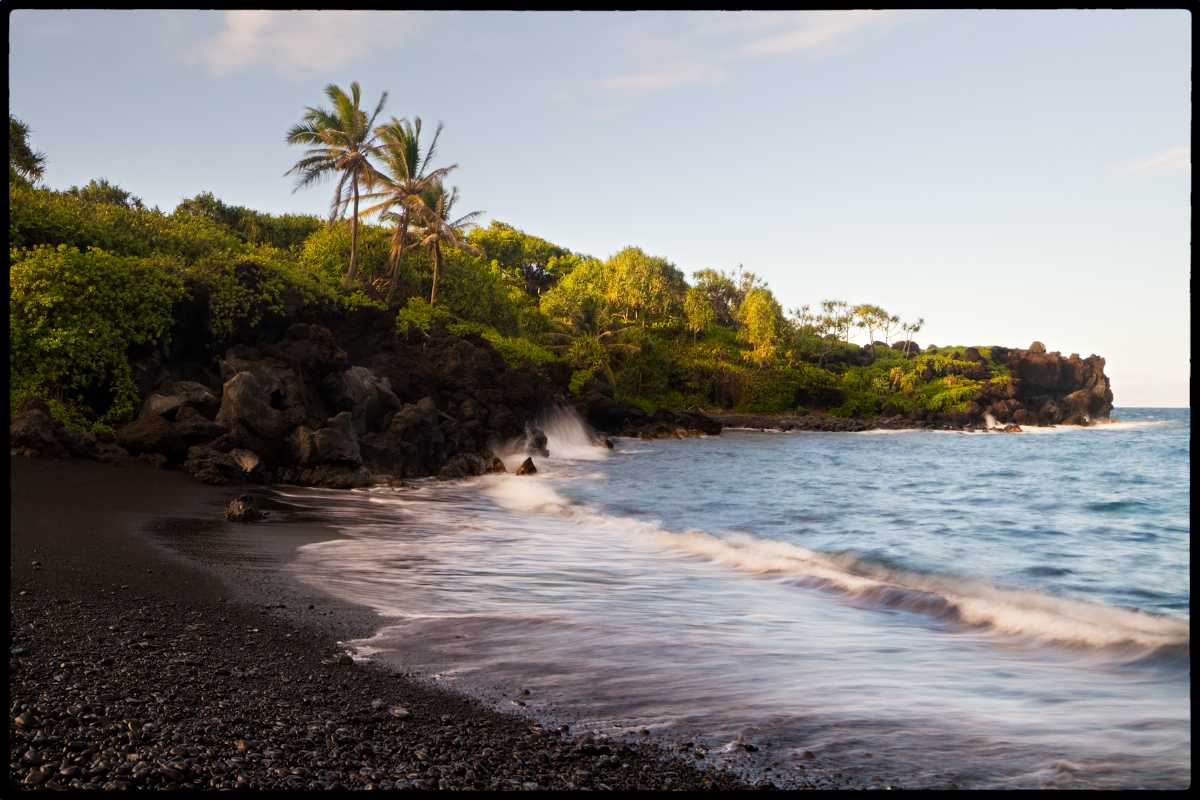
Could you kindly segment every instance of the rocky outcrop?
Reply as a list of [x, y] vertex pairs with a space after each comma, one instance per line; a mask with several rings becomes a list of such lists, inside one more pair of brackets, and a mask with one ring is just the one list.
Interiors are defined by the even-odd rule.
[[10, 449], [12, 454], [17, 455], [58, 458], [76, 457], [111, 463], [119, 463], [129, 460], [129, 452], [114, 442], [111, 434], [105, 436], [71, 430], [54, 419], [45, 403], [36, 399], [29, 399], [14, 413], [10, 422]]
[[647, 439], [664, 438], [680, 438], [699, 435], [719, 435], [723, 427], [722, 422], [707, 414], [697, 411], [674, 411], [659, 409], [653, 414], [648, 414], [636, 406], [615, 400], [609, 395], [597, 389], [584, 394], [576, 406], [582, 416], [592, 428], [610, 435], [638, 437]]
[[973, 416], [978, 417], [989, 414], [999, 422], [1027, 425], [1084, 424], [1108, 418], [1111, 414], [1113, 397], [1109, 380], [1104, 372], [1105, 360], [1096, 354], [1082, 359], [1077, 353], [1064, 358], [1060, 352], [1047, 352], [1043, 343], [1035, 342], [1027, 349], [992, 348], [991, 356], [993, 360], [1009, 367], [1013, 380], [1006, 384], [988, 384], [973, 410]]
[[[142, 352], [136, 370], [143, 397], [139, 417], [113, 434], [99, 436], [66, 430], [41, 403], [26, 404], [10, 420], [12, 453], [118, 461], [134, 457], [167, 466], [179, 466], [199, 480], [217, 485], [274, 481], [345, 488], [381, 481], [435, 476], [452, 480], [505, 469], [494, 453], [500, 444], [524, 438], [525, 453], [545, 457], [548, 451], [545, 432], [530, 425], [546, 408], [565, 401], [555, 388], [567, 386], [571, 372], [564, 366], [512, 368], [483, 338], [408, 330], [397, 335], [391, 314], [366, 311], [328, 321], [331, 327], [306, 322], [259, 332], [264, 341], [235, 343], [216, 354], [194, 346], [180, 352]], [[877, 427], [992, 427], [983, 420], [990, 414], [997, 425], [1084, 424], [1109, 416], [1113, 398], [1101, 357], [1064, 357], [1036, 343], [1026, 350], [994, 347], [987, 358], [975, 347], [957, 353], [956, 374], [984, 381], [982, 393], [966, 412], [927, 414], [917, 420], [893, 412], [879, 420], [848, 419], [817, 414], [789, 415], [708, 414], [698, 410], [649, 412], [614, 398], [610, 389], [594, 380], [573, 405], [595, 432], [596, 446], [612, 446], [604, 435], [661, 439], [720, 434], [724, 426], [797, 430], [857, 431]], [[1011, 381], [990, 381], [998, 363], [1009, 369]]]

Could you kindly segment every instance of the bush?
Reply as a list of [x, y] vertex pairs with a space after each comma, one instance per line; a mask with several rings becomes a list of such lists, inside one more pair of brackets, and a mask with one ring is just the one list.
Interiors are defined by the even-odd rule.
[[10, 184], [10, 245], [23, 248], [63, 244], [85, 250], [90, 247], [97, 247], [113, 254], [140, 256], [167, 254], [190, 260], [215, 252], [237, 247], [241, 242], [230, 230], [212, 220], [188, 215], [167, 215], [156, 209], [149, 210], [108, 203], [98, 203], [65, 193]]
[[63, 421], [76, 427], [93, 427], [95, 423], [118, 424], [132, 417], [139, 399], [128, 358], [130, 346], [164, 344], [169, 337], [173, 305], [187, 294], [181, 278], [157, 260], [116, 255], [93, 247], [85, 251], [64, 245], [10, 250], [10, 408], [32, 395], [51, 400], [51, 409]]

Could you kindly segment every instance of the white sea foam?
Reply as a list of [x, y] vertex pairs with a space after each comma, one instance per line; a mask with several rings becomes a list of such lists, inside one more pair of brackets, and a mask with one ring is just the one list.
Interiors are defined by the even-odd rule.
[[569, 518], [581, 525], [610, 530], [660, 549], [700, 558], [735, 570], [793, 580], [798, 584], [830, 591], [870, 605], [909, 611], [960, 624], [993, 630], [1004, 634], [1072, 646], [1103, 647], [1130, 645], [1148, 649], [1185, 645], [1189, 642], [1189, 620], [1159, 616], [1102, 604], [1055, 597], [1040, 591], [997, 587], [985, 581], [948, 575], [895, 569], [848, 554], [825, 554], [783, 541], [764, 539], [744, 532], [717, 536], [701, 530], [669, 531], [658, 523], [602, 514], [585, 505], [574, 504], [542, 482], [524, 481], [514, 477], [495, 482], [487, 491], [501, 506], [512, 511], [546, 513]]

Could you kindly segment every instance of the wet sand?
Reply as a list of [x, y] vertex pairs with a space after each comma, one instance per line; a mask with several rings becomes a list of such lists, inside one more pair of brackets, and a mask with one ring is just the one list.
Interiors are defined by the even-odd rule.
[[418, 679], [347, 659], [337, 640], [370, 635], [378, 622], [372, 610], [335, 600], [293, 579], [281, 568], [299, 545], [337, 535], [302, 509], [277, 509], [268, 522], [243, 526], [223, 520], [223, 504], [237, 490], [206, 487], [177, 472], [72, 461], [35, 460], [11, 458], [9, 788], [199, 788], [720, 789], [750, 788], [731, 774], [707, 770], [651, 744], [630, 744], [542, 728], [528, 719], [502, 714]]

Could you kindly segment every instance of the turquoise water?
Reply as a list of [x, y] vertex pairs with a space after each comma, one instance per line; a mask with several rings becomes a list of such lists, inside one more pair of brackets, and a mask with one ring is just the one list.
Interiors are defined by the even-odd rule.
[[290, 491], [297, 499], [318, 499], [344, 538], [303, 548], [294, 566], [301, 577], [340, 595], [375, 607], [383, 617], [377, 636], [349, 644], [362, 655], [423, 672], [509, 708], [620, 736], [645, 729], [663, 742], [695, 740], [710, 750], [705, 759], [794, 782], [839, 772], [884, 785], [1002, 787], [1181, 787], [1190, 784], [1189, 410], [1119, 409], [1115, 425], [971, 434], [921, 431], [851, 434], [727, 431], [718, 437], [656, 441], [620, 440], [615, 452], [593, 447], [576, 421], [563, 414], [546, 422], [551, 458], [539, 460], [539, 474], [346, 493]]

